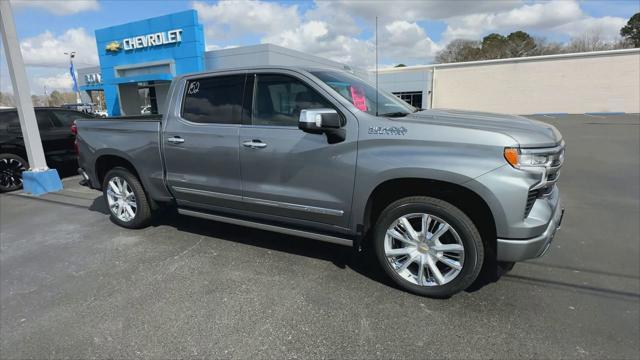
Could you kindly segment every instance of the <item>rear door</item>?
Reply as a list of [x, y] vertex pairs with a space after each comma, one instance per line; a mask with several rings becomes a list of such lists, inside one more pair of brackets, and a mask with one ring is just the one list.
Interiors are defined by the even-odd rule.
[[209, 208], [213, 207], [238, 208], [241, 204], [242, 194], [238, 142], [242, 111], [243, 94], [246, 74], [242, 72], [221, 75], [190, 78], [177, 90], [182, 92], [182, 101], [177, 102], [178, 109], [169, 109], [162, 136], [167, 182], [179, 205]]
[[[295, 72], [268, 73], [264, 72], [248, 77], [254, 82], [253, 101], [250, 116], [246, 116], [246, 125], [240, 129], [240, 155], [242, 166], [244, 202], [251, 206], [252, 211], [283, 217], [309, 221], [346, 228], [349, 220], [355, 175], [358, 129], [355, 117], [344, 109], [340, 108], [336, 101], [330, 101], [326, 92]], [[326, 135], [305, 133], [297, 127], [301, 109], [335, 108], [345, 121], [346, 141], [329, 145]]]

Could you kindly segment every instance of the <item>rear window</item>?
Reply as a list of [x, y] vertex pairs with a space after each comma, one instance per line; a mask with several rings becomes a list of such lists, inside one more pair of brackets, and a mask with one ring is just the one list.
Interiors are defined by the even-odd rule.
[[77, 111], [61, 110], [54, 110], [52, 111], [54, 119], [54, 122], [56, 126], [66, 127], [70, 127], [73, 123], [74, 120], [79, 119], [85, 119], [95, 117], [90, 114], [85, 113]]
[[187, 81], [182, 112], [182, 117], [187, 120], [199, 123], [240, 124], [245, 76], [243, 73], [242, 75], [220, 76], [197, 79]]
[[16, 128], [20, 129], [20, 125], [19, 120], [17, 113], [17, 111], [3, 111], [1, 112], [0, 113], [0, 130], [2, 131], [6, 131], [10, 129], [11, 128]]

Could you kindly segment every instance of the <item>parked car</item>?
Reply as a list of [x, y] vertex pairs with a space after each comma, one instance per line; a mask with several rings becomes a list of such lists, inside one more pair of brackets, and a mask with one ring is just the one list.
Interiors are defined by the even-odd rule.
[[402, 288], [424, 296], [448, 297], [472, 285], [484, 266], [494, 267], [540, 256], [547, 250], [564, 214], [556, 184], [564, 158], [564, 141], [555, 127], [519, 116], [447, 110], [419, 110], [343, 71], [281, 67], [262, 67], [180, 76], [173, 81], [165, 117], [78, 122], [79, 170], [92, 188], [101, 189], [114, 223], [127, 228], [147, 227], [155, 210], [164, 205], [176, 205], [180, 214], [326, 241], [338, 244], [372, 249], [385, 272]]
[[[74, 119], [80, 119], [93, 118], [91, 114], [78, 111], [59, 108], [34, 108], [47, 163], [52, 167], [62, 166], [75, 163], [77, 159], [75, 152], [75, 137], [71, 130]], [[22, 188], [22, 172], [29, 168], [22, 132], [16, 108], [0, 109], [0, 192], [12, 191]]]

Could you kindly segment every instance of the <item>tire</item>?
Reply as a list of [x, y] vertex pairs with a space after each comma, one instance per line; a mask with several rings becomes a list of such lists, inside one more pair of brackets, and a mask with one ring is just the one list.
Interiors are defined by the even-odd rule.
[[[385, 208], [379, 217], [374, 229], [373, 238], [377, 260], [389, 277], [404, 290], [423, 296], [435, 298], [447, 298], [469, 287], [479, 275], [484, 261], [484, 247], [480, 233], [470, 218], [460, 210], [448, 202], [430, 197], [417, 196], [404, 198], [394, 202]], [[412, 227], [413, 233], [405, 228], [407, 222]], [[427, 224], [426, 237], [423, 227]], [[438, 234], [438, 230], [442, 230], [442, 234]]]
[[146, 194], [143, 187], [138, 178], [127, 169], [121, 167], [117, 167], [110, 170], [106, 175], [103, 182], [103, 196], [109, 210], [111, 220], [116, 224], [123, 227], [131, 229], [136, 229], [143, 228], [149, 225], [152, 217], [152, 211]]
[[0, 193], [18, 190], [22, 188], [23, 184], [22, 177], [22, 172], [29, 168], [28, 162], [25, 159], [18, 155], [10, 153], [2, 153], [0, 156]]

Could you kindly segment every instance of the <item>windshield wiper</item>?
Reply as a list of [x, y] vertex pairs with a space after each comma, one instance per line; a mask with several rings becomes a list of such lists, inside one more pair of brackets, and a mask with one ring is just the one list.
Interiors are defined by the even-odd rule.
[[403, 117], [409, 114], [410, 113], [402, 112], [391, 112], [387, 113], [381, 114], [378, 116], [389, 117]]

